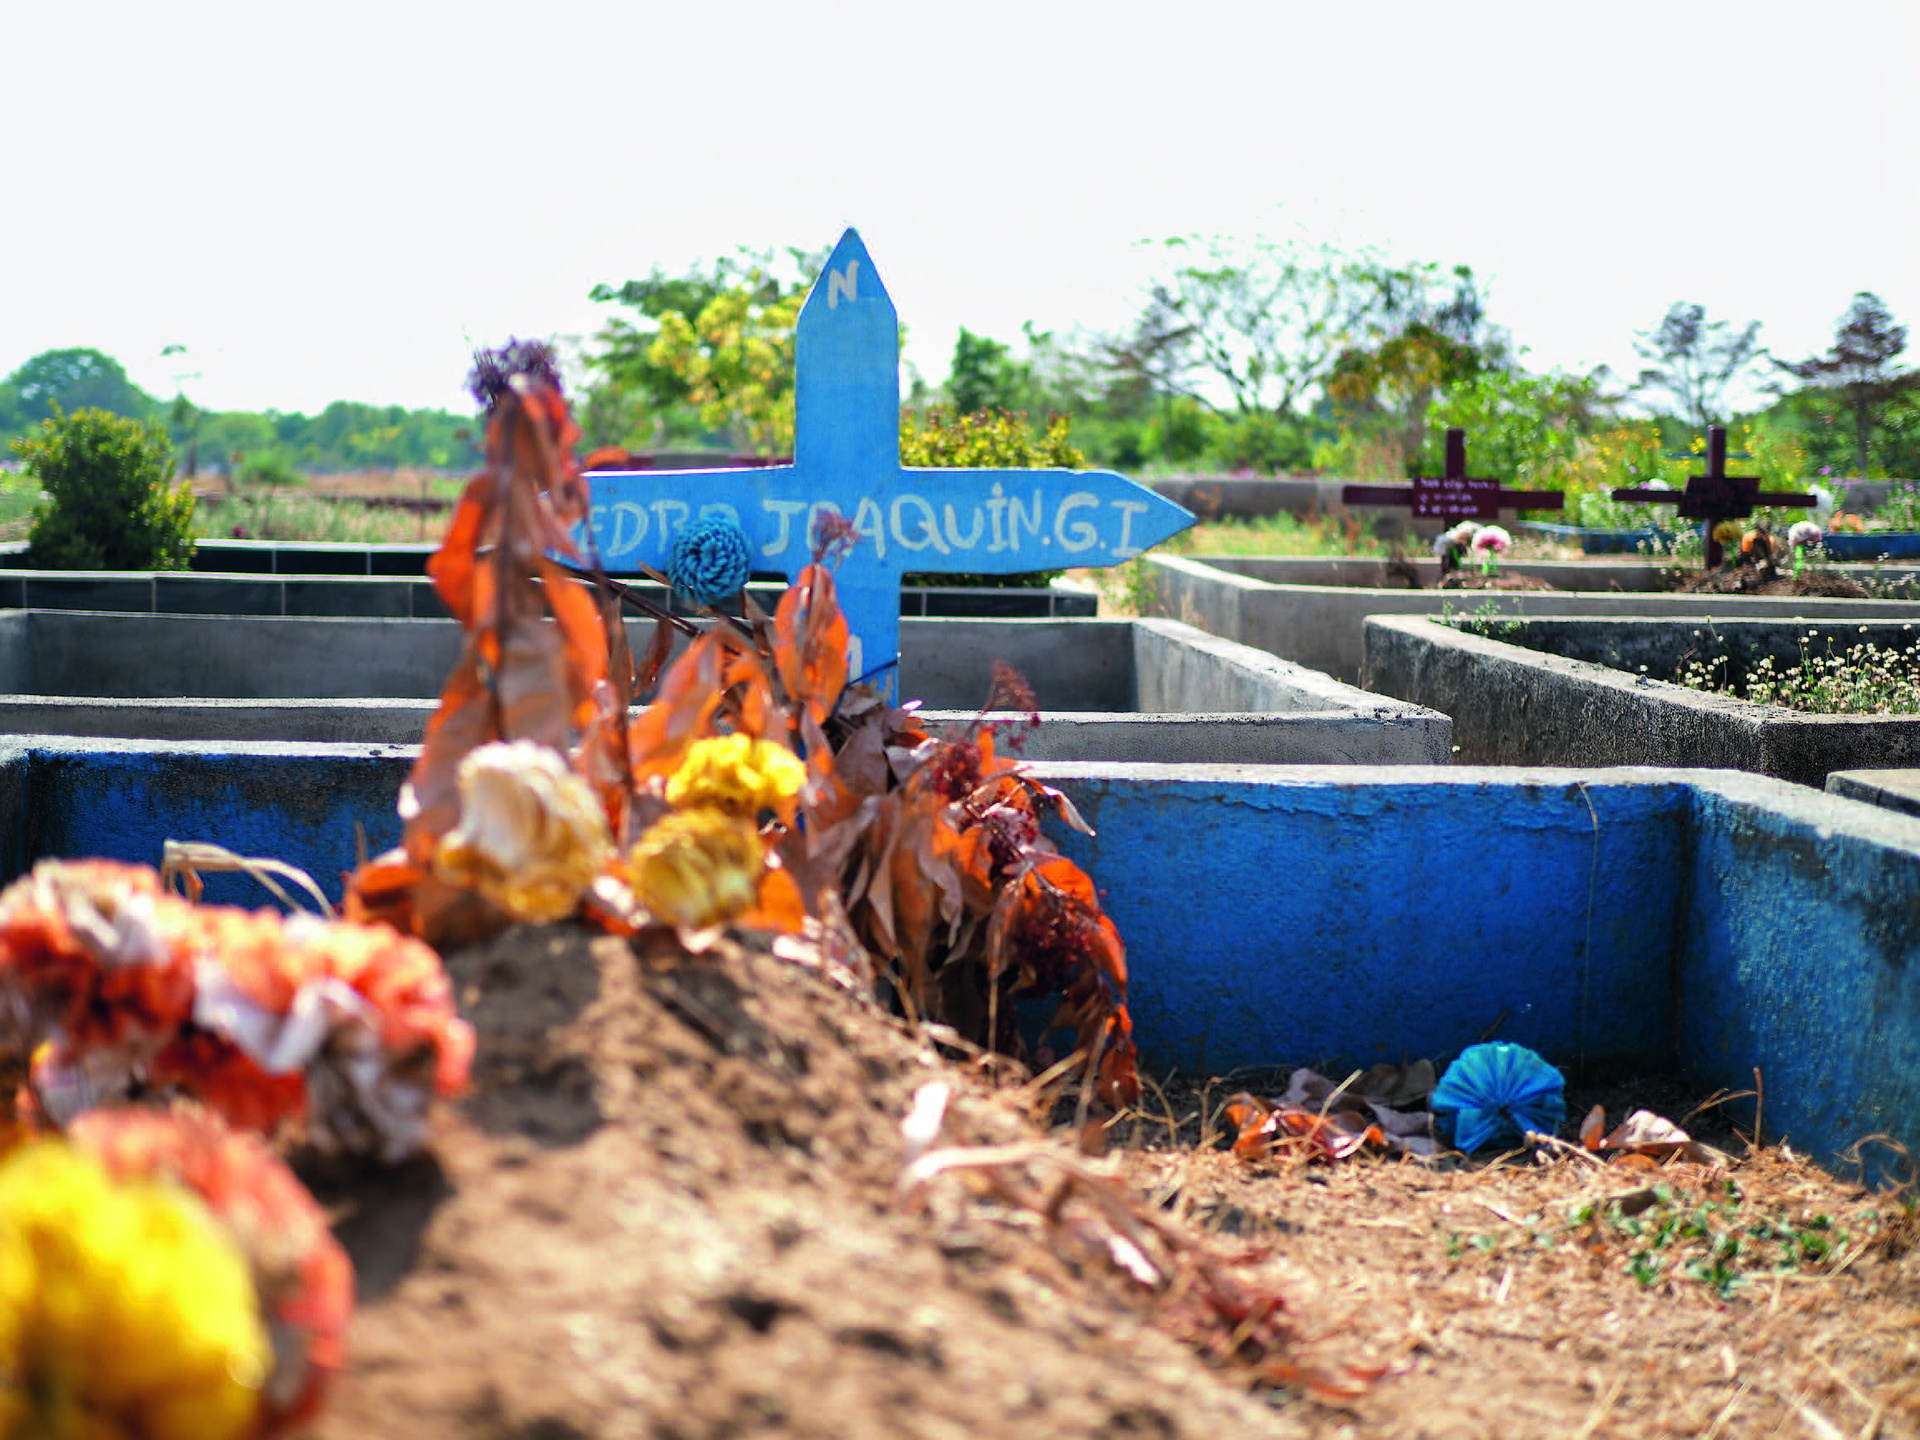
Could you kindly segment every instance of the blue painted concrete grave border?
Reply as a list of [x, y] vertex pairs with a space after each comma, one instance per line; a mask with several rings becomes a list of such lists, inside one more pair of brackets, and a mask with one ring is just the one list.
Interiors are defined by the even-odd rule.
[[899, 330], [895, 308], [856, 230], [842, 236], [805, 301], [796, 325], [795, 458], [789, 466], [682, 471], [593, 472], [590, 522], [602, 561], [611, 573], [633, 573], [643, 564], [664, 572], [676, 533], [693, 519], [715, 516], [734, 522], [744, 530], [755, 570], [780, 571], [792, 582], [809, 562], [816, 520], [830, 512], [851, 520], [860, 538], [837, 570], [838, 597], [854, 638], [848, 665], [854, 677], [881, 671], [898, 657], [899, 578], [912, 572], [996, 574], [1119, 564], [1193, 524], [1193, 515], [1147, 488], [1109, 471], [906, 468], [900, 464]]
[[[1148, 1067], [1218, 1075], [1241, 1065], [1350, 1065], [1456, 1053], [1492, 1025], [1569, 1070], [1687, 1074], [1704, 1089], [1746, 1090], [1763, 1069], [1768, 1133], [1829, 1160], [1865, 1136], [1883, 1131], [1920, 1156], [1920, 819], [1773, 780], [1726, 771], [1044, 764], [1033, 773], [1070, 793], [1098, 833], [1056, 837], [1094, 876], [1129, 947], [1137, 1035]], [[302, 865], [333, 892], [353, 860], [355, 821], [375, 851], [398, 837], [392, 802], [413, 756], [410, 747], [173, 744], [12, 737], [0, 742], [0, 856], [7, 879], [40, 856], [97, 854], [157, 863], [164, 838], [209, 840]], [[260, 894], [235, 877], [213, 877], [208, 898], [256, 905]]]

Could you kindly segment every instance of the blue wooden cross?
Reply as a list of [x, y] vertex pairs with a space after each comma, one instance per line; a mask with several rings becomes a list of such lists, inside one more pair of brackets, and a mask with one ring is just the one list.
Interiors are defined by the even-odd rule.
[[854, 678], [876, 673], [890, 691], [899, 642], [899, 583], [903, 572], [1008, 573], [1079, 566], [1107, 566], [1127, 560], [1194, 523], [1192, 514], [1148, 489], [1108, 471], [911, 469], [900, 465], [899, 336], [896, 311], [856, 231], [847, 229], [812, 289], [796, 323], [795, 454], [791, 465], [749, 469], [601, 472], [591, 474], [591, 525], [608, 570], [665, 569], [675, 532], [695, 518], [719, 515], [742, 526], [756, 569], [781, 570], [791, 582], [811, 560], [815, 521], [828, 511], [850, 519], [860, 538], [835, 575], [851, 631], [850, 672]]

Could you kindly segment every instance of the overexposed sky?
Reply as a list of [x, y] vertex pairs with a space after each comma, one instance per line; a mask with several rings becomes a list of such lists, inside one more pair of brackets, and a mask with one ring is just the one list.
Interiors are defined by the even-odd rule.
[[1124, 327], [1161, 256], [1138, 242], [1184, 233], [1306, 234], [1413, 260], [1472, 264], [1533, 367], [1637, 367], [1631, 339], [1681, 299], [1732, 321], [1763, 320], [1762, 340], [1789, 359], [1824, 350], [1854, 291], [1871, 288], [1920, 330], [1920, 0], [1700, 0], [1178, 3], [652, 3], [280, 4], [70, 2], [0, 10], [12, 158], [0, 199], [0, 375], [45, 349], [88, 345], [115, 355], [143, 387], [221, 409], [316, 410], [335, 398], [463, 409], [469, 349], [516, 335], [587, 337], [606, 317], [588, 290], [746, 246], [825, 246], [857, 224], [909, 330], [907, 357], [930, 381], [943, 378], [958, 325], [1014, 342], [1021, 328]]

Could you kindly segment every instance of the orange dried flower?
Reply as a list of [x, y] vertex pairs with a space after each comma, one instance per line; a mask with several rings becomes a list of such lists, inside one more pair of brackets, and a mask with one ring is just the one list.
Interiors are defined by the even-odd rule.
[[198, 1097], [234, 1124], [267, 1132], [303, 1114], [316, 1143], [400, 1157], [421, 1142], [429, 1093], [454, 1094], [465, 1084], [473, 1048], [472, 1030], [457, 1017], [450, 985], [433, 950], [388, 928], [192, 904], [162, 893], [152, 870], [103, 862], [46, 862], [0, 895], [0, 1014], [10, 1015], [13, 1047], [46, 1045], [33, 1064], [33, 1087], [48, 1118], [57, 1124], [140, 1083]]

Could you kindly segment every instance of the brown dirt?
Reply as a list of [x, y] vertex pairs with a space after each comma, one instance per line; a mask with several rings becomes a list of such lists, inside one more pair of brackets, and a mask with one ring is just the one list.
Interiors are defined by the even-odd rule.
[[1722, 568], [1690, 579], [1679, 586], [1679, 593], [1726, 594], [1843, 598], [1870, 598], [1870, 592], [1857, 582], [1841, 577], [1816, 571], [1796, 578], [1745, 565]]
[[1457, 571], [1441, 577], [1435, 587], [1441, 589], [1452, 589], [1507, 592], [1538, 592], [1555, 591], [1556, 587], [1542, 578], [1509, 571], [1499, 572], [1490, 575]]
[[1153, 1301], [1101, 1259], [1061, 1248], [1036, 1217], [950, 1175], [933, 1182], [922, 1210], [899, 1204], [903, 1114], [929, 1079], [954, 1085], [945, 1143], [1005, 1144], [1038, 1134], [1017, 1092], [940, 1059], [900, 1022], [802, 967], [724, 943], [701, 957], [561, 928], [515, 932], [449, 961], [465, 1009], [482, 1034], [473, 1095], [441, 1116], [432, 1158], [384, 1175], [307, 1167], [360, 1271], [350, 1373], [319, 1432], [323, 1437], [880, 1436], [1594, 1436], [1920, 1433], [1920, 1254], [1911, 1214], [1771, 1151], [1734, 1172], [1751, 1205], [1784, 1215], [1830, 1214], [1850, 1238], [1829, 1264], [1753, 1281], [1724, 1302], [1695, 1280], [1642, 1285], [1625, 1271], [1619, 1226], [1567, 1227], [1566, 1205], [1663, 1183], [1690, 1203], [1727, 1182], [1696, 1167], [1648, 1177], [1569, 1159], [1549, 1166], [1244, 1163], [1209, 1145], [1212, 1095], [1175, 1095], [1167, 1120], [1120, 1119], [1107, 1165], [1219, 1253], [1269, 1251], [1249, 1272], [1282, 1278], [1307, 1364], [1382, 1362], [1389, 1372], [1349, 1408], [1249, 1386], [1156, 1329]]

